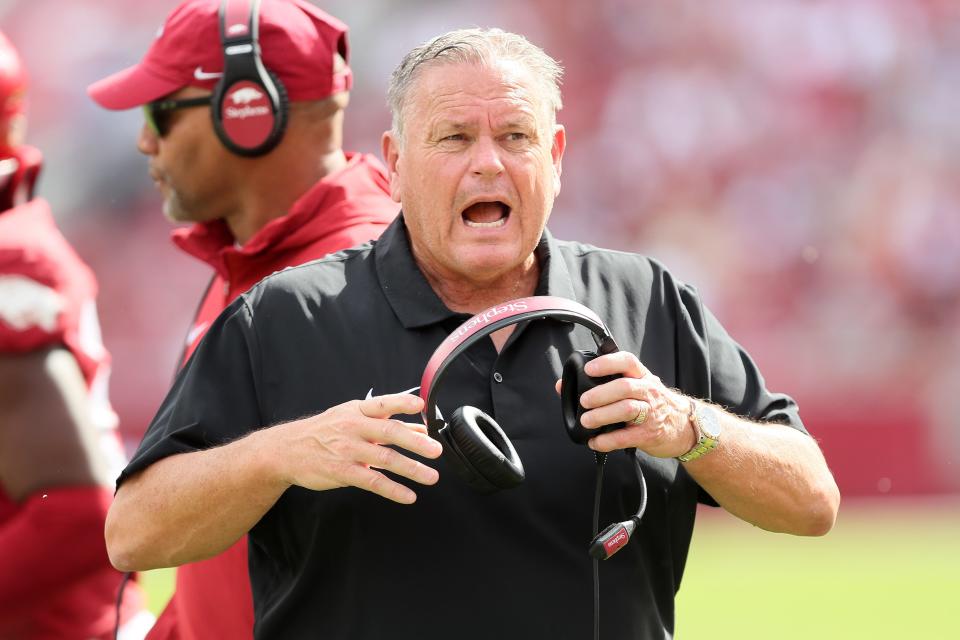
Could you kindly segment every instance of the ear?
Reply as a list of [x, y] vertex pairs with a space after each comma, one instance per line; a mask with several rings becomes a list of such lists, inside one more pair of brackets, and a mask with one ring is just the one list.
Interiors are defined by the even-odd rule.
[[551, 153], [554, 170], [554, 197], [559, 195], [561, 187], [560, 179], [562, 171], [562, 157], [565, 150], [565, 128], [561, 125], [556, 125], [555, 128]]
[[401, 203], [401, 179], [399, 170], [400, 150], [399, 142], [392, 131], [388, 130], [383, 133], [381, 143], [381, 149], [383, 158], [387, 168], [390, 186], [391, 197], [396, 202]]

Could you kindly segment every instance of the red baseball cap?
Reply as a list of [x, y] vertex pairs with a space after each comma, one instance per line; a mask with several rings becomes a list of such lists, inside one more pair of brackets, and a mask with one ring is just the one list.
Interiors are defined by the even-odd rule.
[[[139, 63], [88, 86], [88, 94], [104, 108], [118, 110], [133, 108], [161, 98], [186, 86], [194, 86], [212, 90], [223, 74], [224, 56], [220, 38], [219, 17], [220, 0], [187, 0], [173, 10], [161, 27], [147, 53]], [[352, 74], [346, 63], [348, 58], [347, 25], [305, 0], [262, 0], [259, 12], [259, 42], [264, 66], [278, 77], [285, 87], [290, 101], [320, 100], [338, 92], [349, 90], [352, 84]]]

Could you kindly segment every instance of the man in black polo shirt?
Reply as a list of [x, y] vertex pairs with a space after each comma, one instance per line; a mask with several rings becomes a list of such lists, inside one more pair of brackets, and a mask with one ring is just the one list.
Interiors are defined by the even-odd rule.
[[378, 242], [273, 275], [226, 309], [181, 374], [124, 474], [107, 524], [111, 558], [122, 569], [144, 569], [192, 561], [215, 554], [249, 530], [257, 638], [588, 638], [592, 630], [591, 565], [585, 548], [591, 538], [594, 456], [564, 435], [555, 385], [567, 354], [593, 345], [589, 331], [549, 319], [508, 327], [475, 344], [448, 368], [439, 405], [446, 415], [462, 404], [481, 408], [499, 421], [522, 458], [527, 478], [518, 488], [485, 496], [475, 493], [438, 461], [440, 446], [417, 427], [390, 418], [422, 410], [420, 397], [399, 392], [416, 386], [432, 353], [448, 334], [473, 313], [509, 299], [538, 294], [578, 300], [602, 317], [623, 350], [587, 364], [590, 376], [623, 375], [582, 395], [587, 428], [627, 421], [628, 427], [590, 439], [591, 449], [610, 452], [603, 489], [601, 523], [629, 518], [640, 497], [632, 460], [620, 450], [636, 447], [649, 491], [649, 506], [632, 543], [600, 566], [602, 638], [670, 638], [674, 628], [674, 597], [682, 575], [698, 501], [721, 505], [736, 516], [766, 529], [804, 535], [823, 535], [834, 522], [840, 495], [817, 446], [802, 426], [793, 399], [767, 390], [754, 363], [703, 307], [695, 291], [648, 258], [554, 239], [544, 227], [558, 189], [566, 133], [554, 120], [560, 104], [558, 63], [521, 37], [494, 29], [453, 31], [413, 50], [395, 71], [389, 88], [394, 124], [382, 141], [393, 193], [404, 211]]

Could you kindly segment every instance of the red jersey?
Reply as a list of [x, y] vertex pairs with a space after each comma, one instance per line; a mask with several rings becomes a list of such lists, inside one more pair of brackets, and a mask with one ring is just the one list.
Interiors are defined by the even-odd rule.
[[[0, 353], [23, 353], [61, 344], [73, 354], [86, 380], [90, 395], [91, 420], [99, 432], [99, 444], [116, 478], [126, 463], [116, 431], [116, 417], [108, 401], [109, 356], [101, 340], [95, 304], [96, 282], [90, 269], [82, 262], [58, 230], [46, 201], [35, 199], [0, 213]], [[102, 536], [103, 520], [112, 490], [93, 487], [54, 488], [16, 503], [9, 498], [0, 484], [0, 540], [16, 545], [16, 556], [32, 563], [48, 561], [49, 566], [31, 565], [31, 571], [57, 582], [56, 587], [46, 591], [42, 601], [30, 601], [14, 612], [0, 610], [0, 638], [113, 638], [117, 591], [123, 576], [109, 564]], [[58, 523], [57, 518], [78, 518], [90, 525], [91, 536], [84, 549], [25, 549], [30, 543], [50, 542], [30, 533]], [[24, 576], [8, 566], [0, 574], [0, 594], [20, 593]], [[69, 564], [62, 554], [83, 553], [84, 570], [72, 573], [68, 584], [61, 583], [57, 568]], [[143, 607], [137, 585], [131, 585], [126, 591], [122, 619], [129, 619]], [[90, 509], [82, 514], [68, 513], [82, 503]]]
[[[372, 156], [347, 153], [347, 166], [321, 180], [295, 203], [287, 215], [273, 220], [261, 229], [243, 246], [237, 246], [225, 223], [218, 221], [176, 230], [173, 235], [174, 242], [184, 250], [210, 264], [216, 271], [186, 339], [183, 363], [189, 358], [212, 322], [228, 304], [263, 278], [284, 268], [301, 264], [378, 237], [399, 212], [399, 205], [390, 198], [388, 177], [381, 163]], [[254, 620], [245, 536], [224, 553], [207, 560], [182, 566], [177, 569], [176, 591], [148, 637], [152, 640], [203, 640], [211, 638], [251, 639]]]

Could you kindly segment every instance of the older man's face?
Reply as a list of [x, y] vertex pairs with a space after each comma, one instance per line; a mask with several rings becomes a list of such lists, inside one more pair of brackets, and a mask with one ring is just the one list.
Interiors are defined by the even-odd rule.
[[384, 154], [391, 172], [391, 187], [394, 198], [402, 204], [416, 260], [429, 275], [468, 285], [479, 285], [506, 276], [532, 261], [532, 254], [548, 218], [560, 186], [561, 159], [565, 141], [563, 128], [553, 125], [540, 86], [526, 69], [512, 62], [488, 66], [451, 63], [432, 65], [421, 70], [406, 107], [402, 147], [388, 133], [384, 139]]

